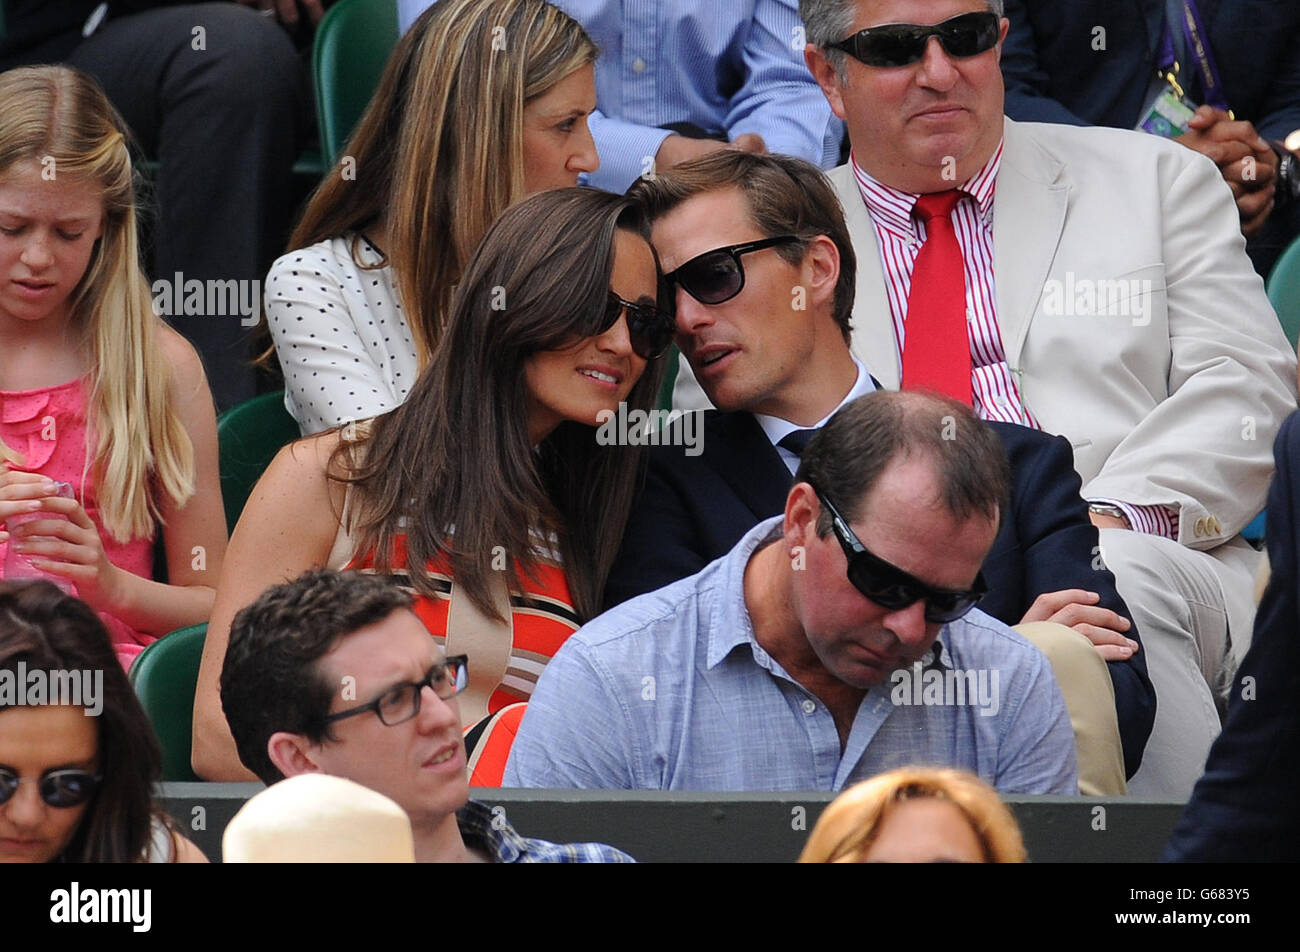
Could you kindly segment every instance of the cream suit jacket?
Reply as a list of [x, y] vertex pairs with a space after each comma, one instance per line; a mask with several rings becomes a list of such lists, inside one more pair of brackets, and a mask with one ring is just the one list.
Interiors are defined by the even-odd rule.
[[[1232, 195], [1211, 160], [1180, 145], [1141, 132], [1007, 121], [993, 208], [995, 294], [1004, 353], [1025, 405], [1044, 428], [1072, 442], [1085, 498], [1112, 498], [1134, 504], [1172, 506], [1179, 511], [1179, 543], [1214, 555], [1235, 633], [1253, 616], [1250, 581], [1256, 554], [1237, 534], [1262, 509], [1273, 468], [1271, 446], [1282, 421], [1296, 407], [1296, 357], [1247, 258]], [[900, 386], [900, 361], [874, 230], [849, 165], [829, 173], [844, 207], [858, 262], [852, 349], [887, 389]]]

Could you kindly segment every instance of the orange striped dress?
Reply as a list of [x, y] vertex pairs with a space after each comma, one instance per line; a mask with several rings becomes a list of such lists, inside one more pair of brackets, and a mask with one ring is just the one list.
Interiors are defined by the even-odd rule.
[[[509, 592], [509, 633], [499, 632], [512, 640], [507, 653], [494, 668], [503, 672], [491, 687], [484, 718], [462, 708], [471, 770], [471, 786], [499, 786], [514, 733], [543, 668], [581, 623], [573, 606], [566, 576], [556, 552], [546, 549], [536, 552], [536, 579], [532, 579], [515, 564], [523, 592]], [[448, 633], [455, 598], [469, 600], [456, 586], [444, 561], [431, 562], [427, 574], [438, 590], [433, 599], [414, 592], [407, 573], [405, 539], [398, 536], [388, 576], [393, 583], [415, 594], [414, 610], [442, 649], [452, 654], [464, 653], [456, 632]], [[370, 554], [347, 563], [347, 569], [375, 574], [374, 556]], [[476, 670], [474, 650], [469, 651], [469, 676], [473, 684]]]

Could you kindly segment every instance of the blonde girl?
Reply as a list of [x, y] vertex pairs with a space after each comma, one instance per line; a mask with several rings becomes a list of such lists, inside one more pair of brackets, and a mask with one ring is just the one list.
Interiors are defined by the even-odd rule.
[[[118, 658], [127, 666], [146, 645], [172, 629], [207, 620], [225, 547], [213, 403], [195, 350], [152, 312], [149, 286], [140, 268], [132, 169], [124, 124], [93, 80], [67, 67], [18, 68], [0, 75], [0, 551], [8, 576], [44, 576], [91, 605], [109, 628]], [[154, 581], [155, 547], [160, 532], [168, 582]]]

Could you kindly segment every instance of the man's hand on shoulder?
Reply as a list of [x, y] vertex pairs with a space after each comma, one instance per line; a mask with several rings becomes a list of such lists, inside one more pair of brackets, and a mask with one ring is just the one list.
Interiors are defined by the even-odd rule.
[[655, 165], [659, 170], [666, 170], [688, 161], [725, 149], [731, 149], [756, 153], [765, 153], [767, 149], [762, 137], [755, 133], [743, 133], [730, 143], [712, 139], [699, 139], [673, 134], [666, 137], [661, 144], [656, 156]]
[[768, 150], [762, 137], [756, 133], [742, 133], [729, 144], [731, 149], [759, 154], [766, 154]]
[[1262, 227], [1273, 207], [1277, 168], [1277, 155], [1249, 121], [1233, 119], [1224, 111], [1203, 104], [1190, 121], [1188, 132], [1176, 139], [1180, 143], [1211, 158], [1216, 164], [1233, 193], [1241, 219], [1243, 234], [1250, 238]]
[[1137, 642], [1126, 637], [1122, 634], [1131, 627], [1131, 622], [1116, 613], [1097, 604], [1099, 597], [1097, 593], [1075, 589], [1040, 594], [1021, 620], [1021, 624], [1043, 621], [1058, 623], [1074, 629], [1088, 638], [1104, 661], [1127, 661], [1139, 647]]

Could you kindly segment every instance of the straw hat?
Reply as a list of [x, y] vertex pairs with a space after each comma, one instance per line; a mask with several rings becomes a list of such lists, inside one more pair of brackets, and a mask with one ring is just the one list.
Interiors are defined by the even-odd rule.
[[403, 810], [389, 798], [349, 780], [319, 773], [308, 773], [278, 782], [255, 795], [243, 806], [226, 827], [223, 839], [223, 861], [229, 863], [287, 862], [414, 862], [413, 836], [409, 819]]

